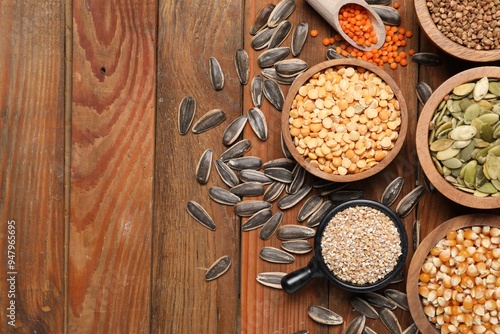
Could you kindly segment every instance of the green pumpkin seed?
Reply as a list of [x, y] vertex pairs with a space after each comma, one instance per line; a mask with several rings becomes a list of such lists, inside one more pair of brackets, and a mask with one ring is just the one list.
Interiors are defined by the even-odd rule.
[[450, 138], [454, 140], [467, 140], [471, 139], [476, 135], [477, 131], [477, 130], [474, 126], [468, 125], [464, 125], [454, 128], [449, 134]]
[[473, 90], [473, 97], [475, 101], [479, 101], [483, 99], [486, 94], [488, 93], [489, 85], [489, 81], [487, 77], [483, 77], [478, 81], [476, 83]]
[[449, 159], [455, 157], [460, 151], [460, 149], [452, 148], [454, 147], [450, 147], [442, 151], [437, 152], [436, 157], [440, 161]]
[[478, 117], [481, 121], [491, 126], [491, 125], [497, 124], [500, 118], [500, 115], [493, 113], [486, 113], [488, 114], [484, 114]]
[[475, 85], [475, 83], [465, 83], [454, 88], [452, 93], [458, 96], [466, 96], [471, 93], [474, 89]]
[[494, 141], [493, 134], [493, 129], [490, 124], [486, 124], [486, 123], [482, 125], [480, 131], [480, 135], [481, 139], [485, 141], [490, 143]]
[[454, 140], [446, 138], [442, 138], [433, 142], [430, 146], [430, 150], [434, 152], [444, 151], [445, 150], [452, 146], [454, 142]]
[[468, 106], [465, 110], [464, 114], [464, 118], [466, 122], [466, 124], [470, 124], [471, 121], [479, 116], [481, 112], [481, 107], [479, 104], [475, 103]]
[[489, 82], [489, 86], [488, 88], [489, 92], [490, 92], [494, 95], [498, 97], [500, 97], [500, 82], [498, 81], [494, 81], [496, 82]]
[[462, 162], [457, 158], [452, 158], [450, 159], [449, 159], [441, 161], [443, 165], [451, 169], [461, 168], [462, 166]]
[[454, 148], [456, 148], [461, 149], [466, 147], [470, 144], [471, 140], [461, 140], [457, 141], [454, 141], [452, 145], [450, 145]]

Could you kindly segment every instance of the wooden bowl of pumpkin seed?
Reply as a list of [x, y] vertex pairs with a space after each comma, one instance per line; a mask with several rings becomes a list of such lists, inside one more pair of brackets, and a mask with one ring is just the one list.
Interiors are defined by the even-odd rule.
[[336, 59], [319, 63], [311, 67], [295, 79], [288, 92], [282, 112], [282, 133], [284, 143], [295, 160], [310, 173], [323, 179], [335, 182], [353, 182], [375, 175], [389, 165], [399, 152], [405, 141], [408, 121], [406, 103], [399, 87], [387, 73], [378, 67], [367, 62], [355, 59]]
[[470, 69], [459, 73], [445, 81], [431, 96], [425, 104], [418, 121], [416, 135], [416, 148], [421, 167], [428, 179], [437, 190], [449, 199], [461, 205], [473, 208], [484, 209], [500, 208], [500, 67], [485, 66]]

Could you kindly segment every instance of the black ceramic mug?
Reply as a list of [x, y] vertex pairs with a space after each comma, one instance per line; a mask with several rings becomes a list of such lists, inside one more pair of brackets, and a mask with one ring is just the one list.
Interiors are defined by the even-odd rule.
[[[359, 292], [374, 291], [383, 288], [396, 278], [402, 269], [406, 260], [408, 249], [408, 241], [405, 228], [400, 218], [389, 208], [381, 203], [370, 200], [361, 199], [359, 200], [354, 200], [343, 203], [335, 207], [325, 215], [318, 227], [314, 240], [314, 255], [306, 267], [299, 269], [284, 276], [281, 281], [282, 288], [288, 293], [294, 293], [304, 286], [312, 279], [318, 277], [325, 277], [347, 291]], [[375, 282], [361, 285], [348, 282], [340, 279], [333, 274], [327, 266], [323, 258], [322, 253], [321, 240], [326, 227], [334, 216], [345, 209], [357, 206], [367, 206], [379, 210], [389, 217], [394, 223], [399, 232], [401, 243], [401, 253], [395, 266], [385, 277]]]

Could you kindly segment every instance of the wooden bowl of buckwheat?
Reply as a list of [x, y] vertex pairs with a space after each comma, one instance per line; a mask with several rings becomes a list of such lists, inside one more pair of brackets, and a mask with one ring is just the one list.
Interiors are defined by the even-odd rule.
[[499, 1], [484, 0], [464, 2], [460, 1], [420, 0], [415, 0], [414, 4], [418, 20], [421, 28], [431, 41], [438, 47], [448, 54], [461, 59], [477, 62], [488, 62], [500, 60], [500, 5]]
[[323, 179], [338, 182], [348, 182], [357, 181], [374, 175], [384, 169], [397, 155], [405, 140], [408, 122], [406, 103], [399, 88], [391, 77], [384, 71], [378, 67], [366, 62], [354, 59], [337, 59], [323, 62], [311, 67], [294, 81], [288, 92], [282, 113], [282, 133], [285, 144], [296, 161], [310, 173]]

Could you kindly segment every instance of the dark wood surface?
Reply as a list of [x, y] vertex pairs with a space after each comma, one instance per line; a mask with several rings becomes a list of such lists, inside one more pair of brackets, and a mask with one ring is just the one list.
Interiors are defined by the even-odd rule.
[[[256, 231], [242, 232], [240, 226], [246, 220], [236, 216], [232, 207], [214, 203], [207, 194], [211, 186], [226, 187], [213, 169], [207, 185], [197, 184], [194, 173], [199, 156], [209, 148], [217, 159], [226, 148], [222, 143], [222, 129], [252, 106], [249, 85], [239, 84], [234, 65], [234, 53], [244, 48], [250, 55], [250, 79], [261, 71], [256, 60], [261, 51], [252, 50], [249, 29], [261, 6], [279, 1], [180, 0], [176, 1], [77, 1], [66, 0], [24, 1], [2, 0], [0, 27], [0, 130], [1, 173], [0, 282], [0, 333], [292, 333], [306, 328], [311, 333], [339, 333], [357, 314], [348, 303], [351, 295], [319, 277], [293, 295], [258, 284], [256, 274], [269, 271], [291, 272], [308, 264], [312, 254], [298, 255], [294, 263], [286, 265], [271, 264], [258, 257], [263, 246], [281, 247], [276, 236], [263, 242]], [[436, 52], [445, 59], [441, 67], [426, 67], [410, 62], [408, 66], [385, 70], [398, 83], [408, 106], [409, 122], [406, 142], [398, 156], [382, 173], [348, 187], [365, 190], [366, 198], [378, 200], [386, 185], [399, 175], [406, 179], [401, 197], [423, 181], [415, 149], [415, 135], [419, 106], [415, 92], [416, 82], [425, 80], [433, 89], [456, 72], [484, 63], [460, 61], [441, 52], [420, 32], [412, 1], [400, 0], [401, 26], [414, 32], [405, 49]], [[456, 205], [437, 192], [426, 192], [416, 209], [403, 220], [410, 237], [412, 224], [417, 219], [422, 223], [422, 238], [444, 221], [463, 214], [482, 212], [499, 214], [499, 210], [476, 210]], [[320, 33], [315, 39], [309, 36], [299, 57], [311, 65], [326, 60], [322, 37], [331, 37], [335, 31], [303, 0], [296, 0], [297, 7], [289, 19], [294, 25], [303, 20]], [[226, 112], [226, 121], [205, 133], [180, 135], [177, 130], [177, 107], [186, 95], [197, 100], [196, 119], [215, 107]], [[280, 113], [265, 100], [261, 108], [269, 124], [269, 137], [261, 142], [247, 125], [243, 136], [253, 142], [249, 154], [261, 157], [264, 162], [283, 156], [280, 141]], [[330, 308], [344, 317], [343, 326], [317, 325], [307, 314], [307, 307], [314, 304]], [[203, 205], [215, 221], [217, 229], [211, 232], [189, 217], [185, 204], [192, 199]], [[208, 57], [217, 57], [225, 73], [225, 85], [221, 91], [213, 91], [209, 80]], [[215, 281], [205, 282], [205, 270], [224, 254], [232, 260], [231, 269]], [[8, 225], [15, 220], [15, 268], [8, 268]], [[295, 224], [299, 206], [286, 210], [283, 224]], [[413, 321], [409, 313], [398, 309], [395, 313], [404, 329]], [[15, 327], [8, 325], [9, 302], [15, 301]], [[379, 333], [389, 333], [378, 319], [366, 323]], [[15, 276], [15, 298], [9, 297], [9, 276]], [[391, 287], [405, 290], [405, 281]], [[414, 250], [410, 247], [405, 274]], [[289, 86], [281, 86], [286, 95]]]

